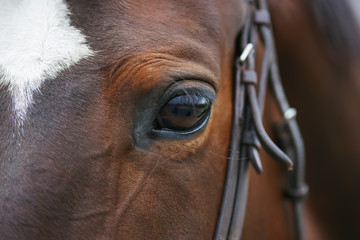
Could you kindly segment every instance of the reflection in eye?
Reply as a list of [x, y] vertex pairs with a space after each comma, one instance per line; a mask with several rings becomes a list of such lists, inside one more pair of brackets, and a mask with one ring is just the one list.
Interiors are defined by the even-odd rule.
[[196, 95], [180, 95], [173, 98], [163, 106], [156, 118], [155, 125], [155, 129], [165, 129], [178, 131], [182, 131], [194, 129], [206, 120], [210, 110], [211, 104], [209, 100], [204, 97]]

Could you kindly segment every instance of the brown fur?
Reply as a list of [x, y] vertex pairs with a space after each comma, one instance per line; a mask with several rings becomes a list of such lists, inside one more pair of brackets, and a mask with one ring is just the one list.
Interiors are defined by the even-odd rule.
[[[29, 111], [29, 117], [21, 131], [16, 130], [11, 121], [10, 100], [4, 85], [0, 87], [0, 239], [211, 239], [215, 229], [221, 199], [229, 145], [232, 110], [233, 64], [236, 38], [240, 32], [245, 14], [245, 4], [240, 1], [177, 1], [108, 0], [102, 1], [68, 0], [72, 23], [85, 34], [96, 55], [63, 72], [54, 81], [46, 82], [34, 96], [35, 104]], [[351, 208], [359, 201], [359, 194], [352, 189], [351, 181], [360, 182], [357, 174], [359, 153], [357, 149], [360, 135], [351, 133], [357, 126], [360, 117], [353, 103], [359, 101], [358, 86], [355, 87], [355, 73], [349, 77], [347, 85], [339, 85], [339, 68], [333, 68], [334, 61], [328, 61], [329, 50], [321, 44], [325, 42], [318, 30], [314, 13], [302, 1], [274, 0], [269, 2], [273, 15], [275, 34], [279, 52], [280, 66], [290, 98], [298, 108], [309, 154], [309, 180], [312, 191], [308, 201], [306, 218], [309, 239], [319, 239], [327, 231], [335, 236], [357, 236], [355, 224], [347, 233], [339, 218], [357, 222], [359, 209]], [[134, 133], [136, 126], [151, 126], [153, 119], [146, 118], [148, 112], [157, 109], [159, 98], [173, 83], [185, 80], [204, 83], [218, 93], [208, 125], [202, 133], [189, 139], [175, 140], [150, 138], [141, 131]], [[244, 239], [290, 239], [293, 235], [287, 203], [283, 199], [281, 193], [284, 181], [280, 167], [263, 152], [264, 174], [259, 177], [252, 171]], [[270, 95], [265, 112], [265, 125], [270, 132], [273, 124], [281, 119]], [[338, 168], [340, 159], [347, 167], [346, 171]], [[351, 72], [346, 68], [341, 68], [342, 72]], [[337, 117], [342, 112], [347, 118]], [[344, 208], [337, 208], [337, 204], [342, 204]], [[335, 39], [329, 46], [339, 42]], [[299, 44], [299, 32], [302, 37]]]

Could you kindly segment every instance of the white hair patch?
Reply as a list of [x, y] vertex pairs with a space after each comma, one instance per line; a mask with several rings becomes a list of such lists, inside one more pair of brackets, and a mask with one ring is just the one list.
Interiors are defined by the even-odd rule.
[[86, 42], [85, 36], [80, 31], [71, 25], [69, 9], [63, 0], [0, 0], [0, 83], [9, 87], [13, 102], [13, 109], [17, 122], [21, 124], [25, 120], [27, 109], [31, 106], [33, 97], [33, 92], [39, 89], [42, 83], [46, 80], [54, 79], [60, 71], [73, 65], [82, 59], [94, 54]]

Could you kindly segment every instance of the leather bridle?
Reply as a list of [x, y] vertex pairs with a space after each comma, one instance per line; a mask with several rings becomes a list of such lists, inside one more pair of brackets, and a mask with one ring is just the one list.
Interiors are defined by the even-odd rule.
[[[242, 53], [236, 60], [235, 65], [236, 71], [234, 87], [234, 108], [229, 158], [222, 202], [214, 239], [218, 240], [231, 239], [240, 239], [244, 223], [249, 181], [249, 163], [251, 163], [259, 174], [263, 171], [259, 155], [260, 146], [264, 148], [271, 157], [287, 169], [292, 171], [288, 173], [288, 183], [285, 189], [285, 195], [293, 202], [293, 211], [296, 239], [304, 239], [304, 233], [302, 203], [303, 198], [308, 193], [308, 188], [304, 181], [305, 171], [305, 152], [302, 137], [295, 119], [296, 109], [290, 108], [283, 89], [278, 69], [270, 16], [267, 6], [266, 0], [247, 1], [249, 8], [240, 40], [239, 49], [243, 49]], [[277, 127], [279, 137], [286, 154], [272, 142], [265, 131], [262, 122], [262, 115], [268, 80], [284, 120]], [[258, 50], [258, 41], [261, 41], [264, 47], [263, 59], [260, 67], [259, 82], [255, 67], [255, 55]]]

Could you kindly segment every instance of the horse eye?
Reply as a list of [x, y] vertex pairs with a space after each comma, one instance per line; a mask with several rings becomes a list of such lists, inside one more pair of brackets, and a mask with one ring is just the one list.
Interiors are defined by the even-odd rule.
[[178, 131], [183, 131], [190, 130], [194, 129], [199, 126], [207, 119], [211, 106], [210, 101], [204, 97], [199, 96], [195, 95], [180, 95], [173, 98], [164, 105], [158, 114], [155, 121], [155, 129], [164, 129]]

